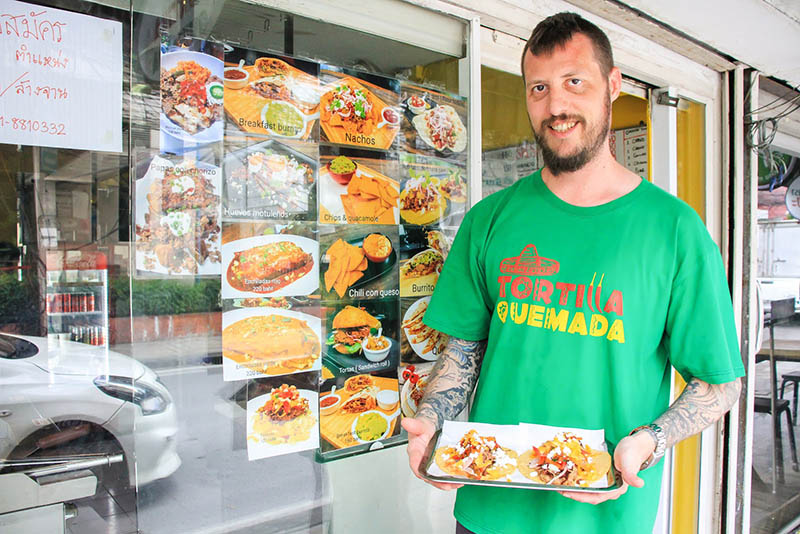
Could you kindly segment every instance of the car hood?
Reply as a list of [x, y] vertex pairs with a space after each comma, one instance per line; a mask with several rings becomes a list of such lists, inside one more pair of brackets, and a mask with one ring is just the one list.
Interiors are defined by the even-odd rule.
[[104, 375], [112, 375], [130, 377], [134, 379], [140, 378], [145, 372], [145, 366], [137, 361], [125, 355], [103, 348], [70, 341], [49, 342], [46, 338], [19, 336], [37, 345], [39, 352], [35, 355], [25, 360], [46, 372], [59, 375], [85, 376], [94, 377]]

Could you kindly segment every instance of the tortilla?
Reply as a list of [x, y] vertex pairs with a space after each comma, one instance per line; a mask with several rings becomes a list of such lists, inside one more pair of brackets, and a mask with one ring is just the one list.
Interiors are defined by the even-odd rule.
[[[580, 487], [587, 487], [606, 476], [612, 465], [611, 455], [604, 451], [596, 450], [584, 445], [583, 447], [590, 453], [589, 460], [579, 462], [574, 455], [569, 455], [576, 462], [577, 474], [584, 482], [578, 485]], [[527, 478], [539, 484], [549, 484], [540, 478], [537, 469], [530, 467], [530, 463], [534, 460], [534, 451], [530, 448], [520, 455], [517, 462], [520, 473]], [[553, 485], [564, 486], [563, 480], [556, 480], [548, 483]]]
[[[435, 462], [440, 469], [451, 476], [476, 480], [496, 480], [509, 475], [515, 471], [517, 467], [517, 461], [509, 465], [503, 466], [496, 466], [488, 468], [482, 477], [478, 477], [473, 474], [466, 471], [459, 466], [458, 463], [451, 460], [452, 456], [457, 450], [453, 447], [441, 447], [435, 451]], [[518, 455], [514, 450], [502, 447], [504, 451], [511, 459], [516, 460]]]
[[[440, 105], [415, 116], [412, 122], [420, 137], [424, 142], [438, 151], [442, 152], [448, 149], [454, 153], [461, 152], [467, 147], [467, 132], [463, 123], [454, 108], [448, 105]], [[429, 125], [431, 119], [437, 116], [442, 116], [451, 122], [452, 141], [448, 142], [437, 143], [433, 136], [433, 132]]]
[[[447, 201], [443, 195], [439, 194], [437, 203], [432, 205], [430, 210], [420, 211], [405, 209], [400, 208], [400, 215], [407, 223], [422, 226], [430, 224], [442, 218], [446, 212], [447, 206]], [[400, 202], [400, 206], [404, 206], [404, 201], [408, 195], [408, 190], [404, 189], [399, 198]]]

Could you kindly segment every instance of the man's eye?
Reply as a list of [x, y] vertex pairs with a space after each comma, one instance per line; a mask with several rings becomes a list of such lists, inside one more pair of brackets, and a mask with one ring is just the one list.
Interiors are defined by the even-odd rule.
[[532, 86], [531, 90], [533, 93], [537, 93], [542, 92], [545, 90], [545, 86], [543, 84], [539, 84], [539, 85]]
[[569, 80], [569, 84], [573, 86], [577, 86], [581, 84], [582, 82], [582, 80], [577, 78], [573, 78]]

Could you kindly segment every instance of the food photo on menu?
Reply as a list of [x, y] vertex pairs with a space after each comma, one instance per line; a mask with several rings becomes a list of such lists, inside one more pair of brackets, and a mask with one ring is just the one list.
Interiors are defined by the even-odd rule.
[[324, 224], [395, 224], [399, 223], [398, 199], [400, 194], [398, 177], [400, 169], [396, 158], [390, 153], [342, 148], [321, 144], [319, 162], [319, 221]]
[[321, 359], [322, 335], [319, 303], [316, 299], [300, 300], [305, 297], [282, 297], [286, 302], [282, 307], [261, 305], [239, 307], [234, 305], [237, 299], [223, 301], [224, 309], [222, 316], [222, 349], [223, 381], [232, 381], [263, 376], [279, 376], [321, 369]]
[[358, 447], [366, 450], [377, 441], [381, 441], [399, 434], [400, 430], [399, 420], [400, 416], [397, 372], [396, 368], [381, 372], [343, 375], [323, 381], [320, 387], [319, 401], [320, 411], [320, 446], [323, 458], [328, 451]]
[[223, 165], [224, 181], [223, 214], [226, 220], [237, 219], [285, 219], [316, 220], [317, 145], [287, 140], [245, 138], [244, 142], [227, 142]]
[[397, 82], [393, 79], [323, 64], [320, 73], [321, 91], [319, 115], [321, 128], [320, 137], [321, 142], [382, 150], [387, 150], [393, 146], [400, 128], [399, 96], [395, 88]]
[[402, 111], [402, 124], [403, 149], [409, 152], [462, 161], [466, 161], [466, 150], [468, 143], [468, 135], [466, 126], [467, 106], [466, 98], [410, 84], [400, 84], [400, 107]]
[[418, 225], [427, 225], [439, 223], [458, 226], [466, 211], [468, 196], [468, 188], [466, 168], [462, 165], [435, 158], [411, 154], [402, 154], [400, 158], [401, 166], [401, 193], [399, 199], [400, 216], [403, 222]]
[[319, 225], [320, 253], [321, 293], [323, 301], [347, 301], [363, 299], [379, 299], [398, 296], [398, 226], [349, 225]]
[[404, 417], [412, 417], [416, 414], [420, 402], [424, 395], [427, 384], [435, 362], [427, 362], [412, 364], [406, 364], [406, 360], [404, 359], [399, 371], [400, 399], [401, 412]]
[[319, 245], [316, 239], [315, 223], [301, 222], [270, 221], [266, 222], [227, 222], [222, 227], [222, 299], [253, 297], [307, 296], [317, 292], [319, 288]]
[[234, 47], [225, 57], [224, 81], [226, 93], [225, 102], [225, 112], [227, 116], [227, 137], [233, 137], [242, 133], [263, 135], [279, 139], [305, 140], [313, 142], [318, 141], [318, 129], [320, 90], [318, 75], [318, 64], [294, 58], [279, 56]]
[[400, 236], [400, 253], [399, 286], [401, 297], [413, 297], [424, 296], [432, 294], [452, 243], [456, 229], [443, 227], [429, 227], [402, 225], [399, 230]]
[[[171, 47], [160, 57], [160, 93], [161, 99], [160, 119], [161, 151], [165, 153], [181, 154], [185, 148], [222, 141], [223, 135], [224, 112], [223, 107], [225, 89], [223, 79], [222, 44], [190, 39], [186, 39]], [[202, 46], [203, 51], [195, 50]]]
[[512, 487], [545, 490], [600, 492], [616, 489], [621, 484], [613, 469], [611, 451], [602, 431], [523, 423], [516, 425], [501, 425], [471, 422], [445, 421], [441, 431], [434, 435], [430, 456], [424, 460], [423, 475], [432, 480], [502, 487]]
[[188, 159], [174, 161], [157, 155], [148, 161], [151, 155], [149, 151], [137, 153], [137, 171], [144, 174], [136, 180], [134, 203], [135, 237], [135, 262], [137, 275], [154, 276], [169, 276], [218, 275], [220, 271], [220, 214], [221, 171], [218, 167], [205, 163]]
[[447, 335], [424, 324], [423, 319], [431, 297], [427, 296], [417, 299], [403, 297], [400, 301], [401, 325], [401, 355], [403, 363], [418, 363], [435, 361], [444, 351], [449, 340]]
[[323, 355], [323, 364], [330, 374], [337, 376], [349, 373], [363, 373], [397, 368], [399, 361], [398, 311], [396, 298], [387, 300], [364, 300], [345, 305], [324, 303], [322, 309], [322, 316], [326, 318], [325, 323]]
[[318, 381], [318, 373], [313, 372], [283, 377], [265, 378], [250, 381], [247, 385], [247, 439], [248, 460], [253, 460], [313, 449], [319, 447], [319, 427], [320, 419], [317, 387]]

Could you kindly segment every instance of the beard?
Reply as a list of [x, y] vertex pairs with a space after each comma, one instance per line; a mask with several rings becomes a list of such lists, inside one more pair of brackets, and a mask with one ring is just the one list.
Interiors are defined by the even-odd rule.
[[587, 131], [583, 139], [583, 145], [570, 154], [561, 156], [546, 142], [545, 131], [549, 125], [557, 121], [575, 121], [586, 126], [586, 121], [582, 116], [563, 114], [544, 120], [539, 131], [533, 128], [534, 138], [541, 150], [545, 165], [555, 177], [564, 172], [574, 172], [582, 168], [597, 155], [601, 147], [605, 146], [610, 126], [610, 94], [607, 94], [604, 103], [604, 111], [601, 121], [596, 127]]

